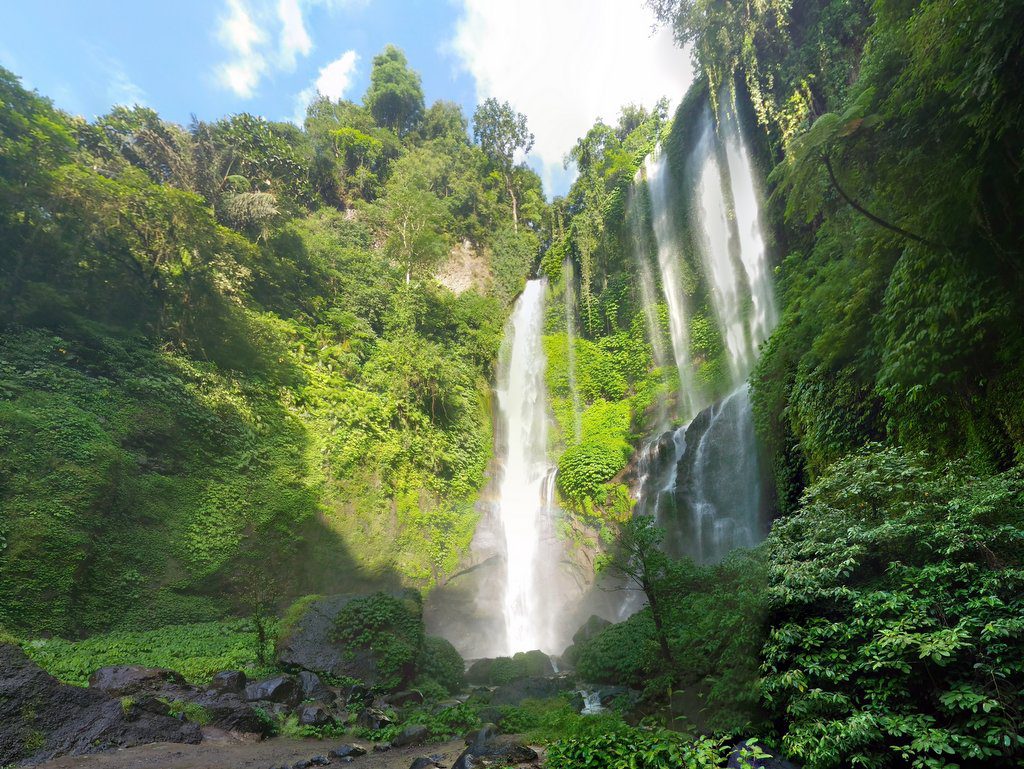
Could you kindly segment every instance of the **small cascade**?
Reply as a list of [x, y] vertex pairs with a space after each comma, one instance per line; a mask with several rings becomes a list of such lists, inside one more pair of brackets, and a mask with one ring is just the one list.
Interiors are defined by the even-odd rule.
[[602, 705], [601, 700], [600, 691], [579, 690], [578, 692], [583, 699], [584, 705], [580, 713], [582, 715], [596, 715], [605, 712], [606, 708]]
[[571, 259], [567, 257], [563, 262], [564, 304], [567, 341], [567, 356], [568, 382], [573, 410], [573, 420], [574, 438], [577, 443], [581, 440], [582, 432], [580, 400], [576, 376], [576, 347], [575, 314], [576, 307], [575, 294], [574, 272]]
[[554, 467], [547, 456], [548, 416], [544, 375], [546, 364], [542, 343], [544, 304], [547, 281], [542, 279], [528, 281], [508, 323], [500, 355], [497, 388], [501, 430], [504, 437], [502, 473], [498, 492], [497, 513], [504, 536], [505, 576], [503, 612], [508, 653], [545, 647], [553, 621], [551, 614], [553, 602], [546, 600], [547, 587], [551, 584], [544, 572], [551, 567], [551, 560], [543, 550], [552, 528]]
[[680, 277], [681, 246], [672, 220], [672, 211], [670, 205], [670, 170], [659, 145], [645, 159], [644, 166], [651, 207], [651, 220], [657, 248], [657, 254], [662, 286], [668, 310], [670, 335], [675, 362], [679, 375], [678, 411], [681, 418], [687, 420], [692, 417], [696, 406], [696, 397], [689, 334], [689, 318]]

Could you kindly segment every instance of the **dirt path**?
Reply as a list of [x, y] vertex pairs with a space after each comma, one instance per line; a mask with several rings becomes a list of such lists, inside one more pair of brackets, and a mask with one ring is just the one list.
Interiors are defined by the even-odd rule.
[[420, 756], [441, 756], [440, 763], [450, 767], [465, 747], [463, 740], [413, 747], [397, 748], [381, 753], [373, 753], [369, 744], [361, 741], [274, 738], [260, 742], [240, 742], [232, 740], [207, 740], [197, 745], [159, 743], [87, 756], [63, 757], [40, 765], [40, 769], [246, 769], [274, 769], [318, 756], [326, 756], [331, 749], [347, 742], [360, 745], [368, 750], [366, 755], [355, 759], [350, 765], [335, 759], [330, 766], [350, 766], [354, 769], [409, 769], [414, 759]]

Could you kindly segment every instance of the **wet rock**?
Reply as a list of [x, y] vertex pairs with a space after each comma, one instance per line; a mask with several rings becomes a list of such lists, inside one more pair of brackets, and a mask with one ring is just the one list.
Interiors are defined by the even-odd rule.
[[430, 769], [434, 767], [438, 767], [439, 765], [434, 758], [423, 756], [415, 758], [408, 769]]
[[210, 725], [229, 732], [266, 735], [269, 725], [260, 716], [254, 706], [241, 694], [233, 692], [225, 692], [212, 689], [186, 696], [186, 700], [200, 706], [208, 713]]
[[302, 699], [307, 700], [317, 700], [326, 702], [333, 699], [333, 695], [317, 674], [310, 671], [301, 671], [298, 675], [298, 683]]
[[360, 713], [357, 719], [357, 724], [362, 727], [367, 729], [376, 730], [393, 723], [392, 719], [384, 712], [376, 708], [371, 707], [364, 710]]
[[511, 657], [484, 658], [473, 661], [466, 674], [466, 679], [470, 684], [487, 685], [502, 685], [525, 678], [554, 675], [554, 668], [549, 656], [537, 649], [526, 652], [520, 652]]
[[335, 722], [333, 715], [319, 702], [301, 704], [295, 711], [301, 725], [317, 727], [324, 726]]
[[[325, 597], [310, 603], [290, 627], [286, 628], [277, 644], [276, 651], [278, 660], [284, 668], [302, 669], [337, 678], [345, 677], [358, 679], [371, 687], [377, 683], [377, 661], [373, 651], [361, 648], [350, 648], [336, 641], [335, 620], [342, 609], [353, 600], [367, 595], [341, 594]], [[408, 600], [409, 609], [419, 614], [421, 610], [418, 601]], [[390, 593], [394, 597], [405, 600], [410, 598], [406, 592]]]
[[576, 665], [581, 647], [614, 623], [597, 615], [591, 615], [588, 619], [573, 635], [573, 643], [565, 649], [559, 659], [560, 667], [570, 668]]
[[247, 678], [245, 672], [234, 670], [220, 671], [214, 675], [211, 681], [211, 688], [219, 691], [237, 693], [244, 693], [247, 683]]
[[85, 688], [62, 684], [31, 661], [17, 645], [0, 643], [0, 767], [24, 760], [39, 762], [61, 755], [81, 755], [121, 747], [129, 747], [155, 742], [198, 743], [202, 737], [199, 726], [162, 715], [131, 701], [111, 697], [98, 688]]
[[386, 742], [382, 743], [378, 743], [373, 746], [373, 752], [378, 753], [390, 751], [392, 747], [391, 743]]
[[338, 759], [349, 758], [354, 758], [362, 756], [366, 754], [366, 750], [362, 747], [350, 744], [343, 744], [333, 749], [328, 753], [329, 757]]
[[295, 679], [291, 676], [285, 675], [250, 684], [245, 688], [246, 698], [250, 701], [258, 701], [262, 700], [291, 705], [297, 704], [301, 697], [301, 691]]
[[418, 690], [405, 690], [389, 695], [383, 699], [385, 703], [394, 707], [400, 707], [411, 704], [422, 704], [424, 701], [424, 695]]
[[490, 765], [494, 764], [504, 766], [537, 762], [539, 757], [536, 751], [511, 737], [496, 737], [476, 742], [468, 747], [458, 758], [452, 766], [452, 769], [474, 769], [482, 765]]
[[405, 727], [392, 741], [393, 747], [403, 747], [413, 745], [420, 745], [427, 741], [429, 734], [427, 727], [419, 724], [416, 724]]
[[112, 697], [128, 696], [146, 691], [153, 692], [172, 686], [187, 686], [184, 678], [177, 672], [161, 668], [153, 668], [137, 665], [106, 666], [94, 672], [89, 679], [89, 687], [100, 691]]
[[536, 677], [519, 680], [497, 688], [491, 693], [490, 705], [519, 705], [524, 699], [544, 699], [553, 697], [561, 692], [571, 688], [572, 682], [568, 679], [541, 677]]
[[309, 766], [326, 766], [331, 763], [329, 759], [325, 756], [321, 755], [317, 755], [309, 759]]
[[754, 742], [750, 740], [744, 740], [737, 744], [729, 755], [727, 765], [728, 769], [800, 769], [798, 765], [775, 755], [763, 745], [758, 744], [760, 751], [769, 755], [763, 758], [753, 758], [754, 751]]
[[498, 728], [494, 723], [485, 723], [478, 729], [473, 731], [466, 735], [465, 744], [469, 746], [483, 745], [496, 738], [500, 735]]

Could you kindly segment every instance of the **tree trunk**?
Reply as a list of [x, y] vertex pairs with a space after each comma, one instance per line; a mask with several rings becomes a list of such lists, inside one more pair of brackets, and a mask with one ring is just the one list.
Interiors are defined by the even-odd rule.
[[652, 617], [658, 638], [659, 645], [663, 656], [665, 660], [670, 666], [674, 668], [674, 661], [669, 646], [666, 633], [664, 628], [659, 604], [653, 587], [644, 582], [643, 589], [651, 609]]

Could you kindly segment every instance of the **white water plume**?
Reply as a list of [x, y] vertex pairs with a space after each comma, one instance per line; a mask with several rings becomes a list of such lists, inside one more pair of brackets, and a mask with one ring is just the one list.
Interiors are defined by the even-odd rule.
[[687, 421], [695, 414], [696, 398], [689, 332], [689, 315], [680, 277], [681, 244], [674, 225], [671, 205], [670, 170], [659, 145], [644, 160], [645, 175], [650, 199], [652, 227], [656, 241], [658, 264], [661, 275], [663, 292], [668, 310], [670, 335], [675, 362], [679, 376], [679, 389], [678, 400], [680, 416]]
[[501, 430], [504, 437], [504, 460], [499, 488], [498, 513], [505, 540], [505, 575], [503, 611], [506, 635], [506, 653], [550, 647], [553, 621], [552, 603], [544, 599], [553, 582], [545, 575], [551, 567], [551, 557], [545, 551], [545, 541], [551, 542], [554, 468], [547, 455], [548, 420], [545, 384], [546, 362], [542, 345], [544, 306], [547, 280], [528, 280], [507, 324], [501, 351], [497, 385]]

